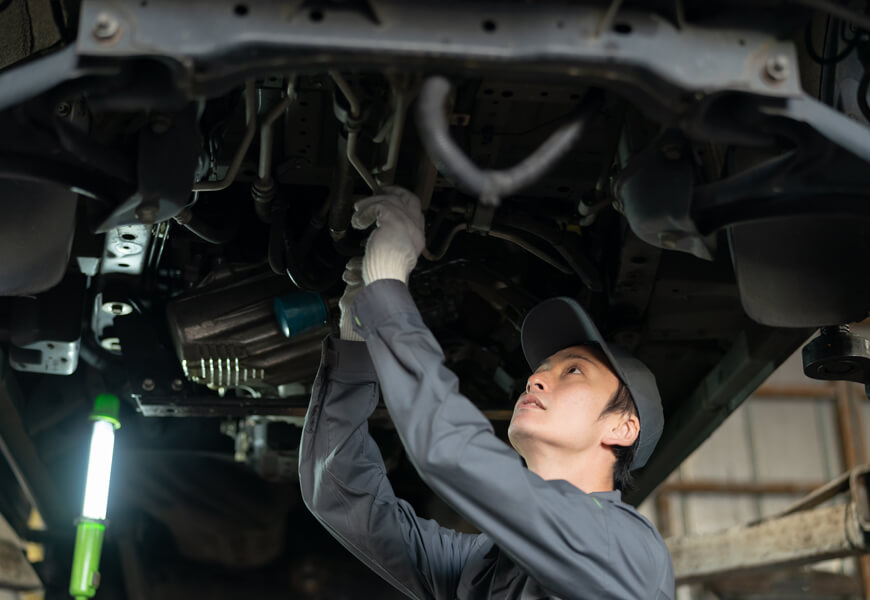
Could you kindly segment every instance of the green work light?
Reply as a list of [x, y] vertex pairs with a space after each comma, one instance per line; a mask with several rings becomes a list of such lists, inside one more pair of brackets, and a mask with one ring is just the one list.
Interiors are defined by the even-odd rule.
[[70, 593], [73, 598], [80, 600], [93, 597], [99, 584], [99, 564], [106, 521], [106, 512], [111, 472], [115, 430], [120, 427], [119, 417], [119, 401], [116, 395], [102, 394], [95, 399], [94, 408], [91, 418], [93, 423], [82, 516], [78, 521], [70, 586]]

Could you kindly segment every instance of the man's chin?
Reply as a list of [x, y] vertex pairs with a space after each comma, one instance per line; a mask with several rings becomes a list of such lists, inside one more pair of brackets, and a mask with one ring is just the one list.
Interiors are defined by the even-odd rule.
[[517, 419], [515, 415], [508, 428], [508, 439], [515, 450], [522, 455], [524, 455], [524, 448], [528, 449], [541, 441], [536, 433], [534, 428], [522, 418]]

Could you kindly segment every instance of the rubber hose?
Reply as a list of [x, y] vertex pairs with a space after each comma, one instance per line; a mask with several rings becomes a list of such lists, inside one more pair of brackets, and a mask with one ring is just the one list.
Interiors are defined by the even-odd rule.
[[331, 237], [337, 241], [345, 237], [350, 226], [350, 221], [353, 210], [353, 182], [351, 174], [351, 166], [346, 155], [347, 141], [339, 135], [337, 148], [338, 154], [337, 173], [330, 191], [331, 201], [331, 206], [329, 210], [328, 223]]
[[220, 228], [209, 225], [199, 219], [192, 213], [189, 219], [183, 226], [192, 233], [204, 241], [214, 244], [223, 244], [232, 240], [235, 236], [236, 232], [236, 228]]
[[603, 91], [590, 89], [582, 101], [575, 118], [559, 127], [528, 157], [513, 167], [503, 170], [483, 170], [476, 166], [450, 137], [449, 126], [443, 107], [451, 91], [451, 85], [447, 79], [435, 75], [424, 82], [417, 105], [417, 121], [423, 143], [430, 157], [439, 168], [455, 179], [466, 191], [478, 196], [484, 205], [497, 206], [500, 202], [501, 197], [515, 193], [538, 179], [572, 148], [580, 137], [587, 118], [600, 107], [603, 101]]

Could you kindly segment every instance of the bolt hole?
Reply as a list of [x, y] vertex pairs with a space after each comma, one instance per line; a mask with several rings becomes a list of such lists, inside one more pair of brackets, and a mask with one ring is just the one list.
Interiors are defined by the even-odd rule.
[[738, 44], [741, 46], [745, 46], [746, 44], [745, 40], [743, 39], [738, 39]]
[[146, 0], [141, 0], [140, 5], [141, 7], [145, 7], [148, 5], [148, 1]]
[[131, 266], [127, 263], [121, 262], [117, 264], [119, 265], [118, 266], [122, 268], [128, 268]]
[[60, 360], [61, 363], [67, 363], [68, 361], [69, 360], [65, 357], [61, 357]]
[[565, 25], [564, 21], [560, 20], [556, 22], [556, 26], [558, 29], [562, 29], [566, 26]]
[[492, 20], [484, 20], [481, 25], [483, 30], [488, 33], [492, 33], [496, 31], [497, 27], [496, 22]]
[[133, 234], [127, 233], [121, 235], [122, 239], [130, 241], [131, 240], [133, 240], [137, 237]]
[[616, 23], [613, 27], [613, 31], [619, 34], [623, 35], [627, 35], [632, 33], [633, 29], [631, 25], [627, 23]]
[[314, 9], [309, 12], [309, 19], [313, 22], [322, 22], [325, 16], [322, 10], [318, 9]]
[[512, 91], [508, 90], [505, 91], [500, 95], [505, 98], [509, 98], [513, 96], [514, 95]]
[[580, 99], [580, 95], [578, 94], [571, 94], [569, 97], [570, 100], [578, 100]]
[[235, 4], [233, 11], [236, 16], [243, 17], [249, 13], [249, 9], [247, 5], [243, 3]]
[[483, 92], [484, 95], [492, 95], [494, 94], [494, 90], [492, 89], [484, 89]]
[[298, 135], [303, 136], [307, 134], [307, 131], [305, 130], [300, 130], [298, 133]]
[[547, 97], [549, 95], [547, 91], [543, 91], [538, 94], [542, 97]]
[[673, 294], [680, 294], [681, 290], [677, 288], [674, 288], [671, 290]]
[[49, 349], [54, 349], [54, 347], [55, 347], [53, 343], [47, 343], [46, 346]]

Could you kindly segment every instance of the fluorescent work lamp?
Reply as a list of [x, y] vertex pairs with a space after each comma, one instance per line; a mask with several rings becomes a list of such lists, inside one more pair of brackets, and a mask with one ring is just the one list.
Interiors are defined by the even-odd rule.
[[95, 399], [94, 408], [91, 418], [93, 426], [82, 515], [78, 522], [77, 527], [72, 571], [70, 583], [70, 595], [77, 600], [81, 600], [94, 597], [99, 583], [99, 565], [106, 522], [106, 514], [114, 444], [115, 430], [120, 427], [119, 417], [119, 399], [115, 395], [103, 394]]

